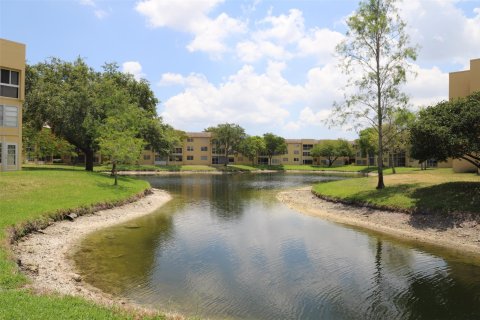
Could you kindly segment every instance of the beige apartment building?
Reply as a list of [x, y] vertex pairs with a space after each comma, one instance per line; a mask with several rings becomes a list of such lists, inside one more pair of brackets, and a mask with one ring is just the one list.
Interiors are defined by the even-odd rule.
[[25, 63], [26, 49], [24, 44], [19, 43], [3, 39], [0, 39], [0, 171], [20, 170], [22, 161], [22, 106], [25, 96]]
[[[214, 165], [224, 163], [223, 158], [223, 154], [219, 153], [212, 142], [212, 134], [209, 132], [187, 132], [184, 140], [181, 146], [175, 147], [171, 155], [167, 157], [161, 155], [152, 150], [144, 150], [141, 158], [138, 164], [147, 165]], [[272, 157], [272, 165], [288, 165], [311, 164], [327, 164], [327, 159], [323, 158], [318, 159], [311, 156], [310, 152], [314, 145], [318, 144], [324, 140], [304, 139], [286, 139], [287, 149], [287, 153], [282, 155], [277, 155]], [[241, 154], [229, 155], [228, 163], [232, 164], [252, 164], [251, 160]], [[268, 164], [268, 156], [264, 154], [260, 154], [253, 162], [253, 164]], [[350, 163], [350, 158], [342, 157], [334, 161], [334, 165], [341, 165]]]
[[[475, 92], [480, 91], [480, 59], [476, 59], [470, 60], [470, 69], [463, 71], [453, 72], [449, 74], [449, 100], [465, 97]], [[453, 159], [452, 165], [454, 172], [474, 172], [478, 169], [475, 166], [467, 161], [460, 159]]]

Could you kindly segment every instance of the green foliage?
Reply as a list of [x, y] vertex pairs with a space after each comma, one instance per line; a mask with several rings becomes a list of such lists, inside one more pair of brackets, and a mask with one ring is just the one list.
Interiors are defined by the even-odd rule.
[[[405, 31], [405, 24], [399, 16], [395, 0], [366, 0], [361, 2], [356, 12], [347, 19], [348, 31], [345, 39], [337, 47], [337, 53], [342, 57], [341, 66], [344, 74], [350, 76], [347, 87], [353, 88], [354, 92], [346, 90], [343, 103], [334, 103], [334, 124], [342, 124], [352, 120], [355, 127], [375, 127], [378, 133], [378, 158], [383, 160], [383, 125], [394, 110], [403, 109], [408, 105], [408, 97], [400, 91], [400, 86], [406, 82], [406, 76], [409, 71], [409, 65], [407, 61], [416, 59], [416, 48], [408, 46], [409, 38]], [[384, 188], [382, 169], [382, 161], [379, 161], [378, 174], [378, 189]]]
[[266, 149], [265, 142], [265, 141], [262, 137], [258, 136], [247, 136], [241, 143], [239, 147], [239, 152], [250, 160], [254, 165], [255, 158]]
[[328, 166], [331, 167], [334, 162], [340, 157], [353, 157], [354, 153], [351, 144], [347, 140], [341, 139], [336, 140], [330, 140], [324, 141], [316, 145], [311, 149], [310, 154], [314, 157], [324, 157], [328, 159]]
[[286, 154], [288, 150], [287, 149], [287, 145], [284, 138], [273, 134], [274, 133], [267, 133], [263, 135], [263, 139], [265, 144], [265, 152], [269, 158], [269, 164], [271, 165], [272, 156]]
[[39, 130], [39, 131], [31, 127], [24, 125], [22, 132], [22, 139], [24, 152], [27, 156], [35, 158], [35, 160], [43, 159], [50, 156], [76, 156], [75, 147], [63, 139], [57, 137], [52, 133], [50, 128], [44, 127]]
[[99, 149], [98, 142], [101, 127], [109, 116], [119, 112], [124, 104], [135, 106], [142, 115], [151, 121], [140, 128], [138, 135], [150, 140], [154, 143], [160, 131], [157, 127], [162, 120], [156, 116], [155, 108], [157, 101], [145, 80], [137, 81], [130, 75], [120, 72], [117, 65], [113, 64], [105, 65], [103, 73], [95, 71], [84, 62], [80, 57], [73, 62], [66, 62], [56, 58], [31, 66], [27, 66], [26, 73], [26, 97], [24, 105], [24, 118], [26, 123], [39, 129], [45, 124], [49, 125], [55, 135], [64, 139], [84, 152], [86, 156], [86, 170], [93, 170], [93, 155]]
[[460, 158], [470, 162], [480, 169], [480, 91], [465, 98], [451, 101], [445, 101], [420, 111], [417, 121], [412, 125], [410, 141], [411, 145], [411, 153], [413, 157], [423, 162], [428, 159], [433, 158], [439, 161], [445, 161], [448, 157], [456, 158]]
[[373, 128], [366, 128], [359, 132], [359, 137], [358, 141], [359, 147], [362, 153], [363, 154], [368, 157], [370, 155], [375, 154], [377, 153], [378, 145], [378, 135], [375, 129]]
[[313, 191], [319, 195], [351, 203], [362, 204], [367, 204], [379, 207], [383, 207], [410, 212], [416, 211], [443, 214], [462, 212], [471, 212], [480, 215], [480, 178], [472, 174], [464, 174], [452, 173], [451, 169], [438, 169], [423, 171], [417, 169], [407, 173], [385, 176], [389, 186], [381, 190], [375, 190], [375, 177], [359, 178], [323, 183], [314, 186]]
[[100, 137], [98, 138], [98, 142], [101, 153], [109, 158], [112, 164], [112, 173], [115, 178], [115, 186], [118, 182], [116, 166], [118, 164], [131, 164], [139, 159], [145, 144], [144, 140], [136, 137], [139, 131], [138, 127], [142, 125], [142, 120], [143, 118], [138, 111], [131, 107], [128, 107], [117, 115], [108, 117], [100, 129]]
[[219, 151], [223, 152], [224, 156], [224, 164], [227, 165], [228, 163], [228, 156], [237, 152], [238, 152], [242, 141], [246, 138], [245, 130], [237, 124], [231, 123], [226, 123], [224, 124], [220, 124], [215, 127], [210, 127], [204, 130], [207, 132], [211, 132], [213, 136], [213, 143], [218, 152]]

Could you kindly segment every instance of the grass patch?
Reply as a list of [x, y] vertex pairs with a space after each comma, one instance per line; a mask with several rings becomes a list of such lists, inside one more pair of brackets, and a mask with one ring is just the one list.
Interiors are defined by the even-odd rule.
[[451, 169], [432, 169], [427, 171], [417, 170], [385, 176], [386, 189], [376, 190], [377, 177], [369, 177], [337, 181], [318, 184], [313, 187], [313, 192], [323, 197], [339, 200], [350, 203], [363, 204], [409, 212], [431, 212], [438, 213], [467, 212], [480, 214], [480, 175], [465, 173], [453, 173]]
[[20, 287], [26, 282], [25, 277], [17, 271], [16, 265], [10, 258], [10, 253], [7, 248], [8, 240], [7, 230], [14, 227], [21, 233], [22, 229], [37, 225], [41, 226], [58, 216], [62, 212], [79, 209], [87, 211], [94, 206], [101, 205], [107, 206], [124, 201], [140, 193], [149, 188], [149, 184], [145, 181], [126, 177], [120, 177], [119, 186], [113, 186], [113, 179], [107, 175], [89, 172], [67, 166], [58, 168], [48, 167], [44, 169], [35, 167], [20, 171], [0, 173], [0, 244], [0, 319], [130, 319], [134, 316], [119, 311], [97, 306], [92, 303], [77, 298], [53, 296], [39, 296], [31, 294]]

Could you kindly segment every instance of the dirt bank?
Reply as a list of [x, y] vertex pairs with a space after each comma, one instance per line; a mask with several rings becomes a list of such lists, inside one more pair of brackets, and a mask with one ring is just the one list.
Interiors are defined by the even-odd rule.
[[476, 220], [460, 219], [455, 221], [434, 215], [416, 215], [351, 206], [327, 201], [319, 198], [312, 194], [310, 188], [302, 188], [278, 193], [277, 198], [291, 208], [302, 213], [323, 218], [335, 222], [367, 229], [404, 239], [418, 241], [438, 246], [447, 247], [480, 257], [480, 225]]
[[[20, 240], [13, 246], [13, 250], [23, 271], [27, 274], [32, 281], [29, 285], [35, 292], [46, 293], [54, 292], [67, 295], [80, 296], [104, 305], [121, 305], [147, 314], [152, 313], [128, 301], [114, 297], [102, 292], [98, 289], [85, 283], [77, 272], [69, 255], [75, 252], [81, 240], [89, 234], [102, 228], [127, 221], [153, 212], [170, 200], [171, 196], [165, 191], [153, 189], [153, 193], [137, 201], [115, 208], [99, 211], [93, 214], [79, 217], [72, 222], [66, 220], [57, 222], [43, 230], [29, 234]], [[176, 314], [171, 317], [177, 318]]]

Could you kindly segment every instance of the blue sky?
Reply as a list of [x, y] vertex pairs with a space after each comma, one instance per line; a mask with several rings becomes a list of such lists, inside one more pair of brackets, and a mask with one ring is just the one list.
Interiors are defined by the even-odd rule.
[[[329, 117], [333, 101], [341, 101], [345, 79], [336, 66], [337, 62], [333, 54], [336, 43], [342, 40], [346, 31], [344, 21], [357, 7], [358, 1], [344, 0], [288, 1], [156, 0], [129, 1], [125, 0], [54, 0], [0, 0], [0, 37], [27, 44], [27, 62], [34, 64], [53, 56], [70, 61], [81, 55], [93, 68], [100, 69], [104, 62], [117, 62], [124, 71], [147, 79], [159, 100], [158, 111], [169, 124], [186, 131], [200, 131], [209, 126], [225, 122], [235, 122], [244, 127], [249, 135], [273, 132], [288, 138], [354, 138], [357, 133], [346, 128], [327, 128], [322, 120]], [[480, 58], [480, 0], [405, 0], [400, 6], [401, 16], [407, 23], [412, 43], [420, 45], [419, 59], [412, 66], [418, 77], [411, 79], [404, 89], [410, 96], [413, 108], [437, 102], [448, 97], [448, 72], [467, 69], [471, 58]]]

